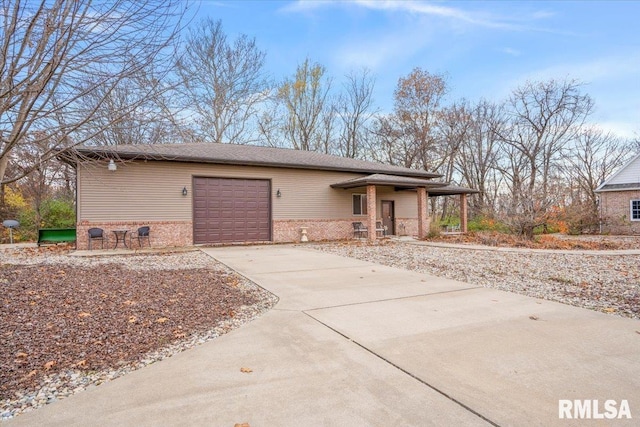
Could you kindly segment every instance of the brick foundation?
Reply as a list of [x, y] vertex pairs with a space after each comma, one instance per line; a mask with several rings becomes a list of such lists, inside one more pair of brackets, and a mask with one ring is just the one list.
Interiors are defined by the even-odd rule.
[[[151, 245], [155, 247], [180, 247], [193, 245], [193, 230], [191, 221], [167, 221], [159, 222], [149, 221], [145, 222], [137, 221], [93, 222], [85, 221], [77, 225], [77, 250], [88, 250], [88, 229], [95, 227], [105, 230], [108, 240], [108, 247], [113, 248], [116, 242], [113, 230], [126, 229], [133, 231], [142, 226], [150, 226], [150, 233]], [[353, 238], [353, 219], [331, 220], [317, 219], [310, 220], [273, 220], [273, 243], [296, 243], [300, 241], [302, 235], [301, 231], [302, 227], [306, 228], [308, 241], [320, 241], [343, 240]], [[417, 236], [418, 222], [416, 218], [396, 218], [396, 235], [401, 236]], [[137, 248], [137, 244], [134, 240], [134, 248]]]
[[[135, 221], [93, 222], [83, 221], [77, 225], [77, 240], [76, 244], [78, 250], [84, 250], [88, 249], [88, 229], [94, 227], [103, 228], [108, 239], [108, 247], [113, 248], [116, 241], [115, 236], [112, 230], [125, 229], [135, 231], [139, 227], [146, 226], [150, 226], [150, 237], [151, 245], [157, 247], [176, 247], [189, 246], [193, 245], [193, 227], [191, 221], [145, 221], [147, 222]], [[138, 246], [134, 241], [134, 249]], [[128, 234], [127, 236], [127, 245], [128, 243]]]
[[640, 234], [640, 221], [630, 221], [630, 200], [640, 200], [640, 189], [633, 191], [607, 192], [600, 193], [600, 211], [602, 223], [602, 229], [603, 233], [622, 235], [636, 235]]
[[352, 238], [353, 234], [352, 220], [322, 220], [315, 219], [311, 220], [273, 220], [273, 241], [277, 243], [296, 242], [300, 242], [301, 236], [301, 228], [305, 227], [307, 231], [307, 236], [309, 241], [337, 240]]

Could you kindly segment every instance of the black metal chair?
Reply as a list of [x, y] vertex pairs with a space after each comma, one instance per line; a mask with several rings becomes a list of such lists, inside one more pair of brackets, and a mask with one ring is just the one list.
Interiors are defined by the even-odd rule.
[[368, 231], [366, 226], [364, 226], [362, 222], [352, 222], [353, 229], [354, 233], [354, 238], [357, 237], [367, 237], [367, 233]]
[[106, 240], [107, 242], [107, 237], [105, 234], [103, 229], [99, 228], [92, 228], [88, 229], [88, 244], [89, 250], [92, 250], [92, 242], [96, 240], [99, 240], [101, 244], [101, 249], [104, 249], [104, 244]]
[[141, 248], [143, 247], [143, 243], [145, 239], [147, 240], [149, 247], [151, 247], [150, 238], [150, 226], [144, 226], [138, 228], [136, 232], [130, 234], [130, 248], [132, 248], [132, 243], [134, 239], [138, 240], [138, 243]]

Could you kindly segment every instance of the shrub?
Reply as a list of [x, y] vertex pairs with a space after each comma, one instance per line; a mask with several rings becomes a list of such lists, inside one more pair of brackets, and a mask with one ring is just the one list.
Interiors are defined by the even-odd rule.
[[480, 216], [472, 219], [468, 221], [467, 227], [468, 231], [493, 231], [503, 233], [509, 233], [509, 229], [507, 225], [500, 221], [487, 217]]
[[43, 202], [41, 208], [42, 228], [73, 228], [75, 225], [75, 210], [73, 204], [65, 200], [55, 199], [50, 199]]

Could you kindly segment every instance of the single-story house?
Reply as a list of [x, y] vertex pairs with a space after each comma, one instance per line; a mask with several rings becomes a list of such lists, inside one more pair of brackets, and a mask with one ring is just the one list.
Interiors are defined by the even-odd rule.
[[640, 234], [640, 153], [601, 184], [595, 191], [599, 196], [599, 213], [602, 226], [602, 232], [614, 234]]
[[[297, 242], [303, 240], [338, 240], [354, 237], [354, 222], [360, 222], [370, 230], [375, 230], [378, 221], [383, 223], [388, 234], [426, 236], [429, 229], [427, 196], [460, 195], [463, 214], [462, 230], [466, 230], [466, 195], [476, 191], [432, 181], [440, 175], [424, 171], [306, 151], [256, 146], [212, 143], [189, 144], [121, 145], [114, 147], [77, 147], [71, 160], [77, 169], [77, 245], [80, 250], [88, 247], [87, 229], [98, 226], [108, 232], [119, 229], [134, 230], [141, 226], [150, 226], [153, 245], [168, 246], [257, 242]], [[375, 240], [379, 233], [367, 232], [368, 240]]]

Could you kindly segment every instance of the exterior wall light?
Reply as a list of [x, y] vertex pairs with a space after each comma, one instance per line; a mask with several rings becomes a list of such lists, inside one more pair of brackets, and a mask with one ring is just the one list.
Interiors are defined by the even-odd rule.
[[282, 195], [281, 191], [280, 190], [279, 188], [276, 193], [276, 197], [280, 198]]
[[188, 189], [187, 191], [186, 187], [183, 187], [182, 191], [182, 195], [185, 196], [189, 195], [188, 194]]
[[110, 159], [109, 163], [108, 164], [108, 170], [111, 171], [115, 171], [117, 170], [117, 166], [113, 159]]

